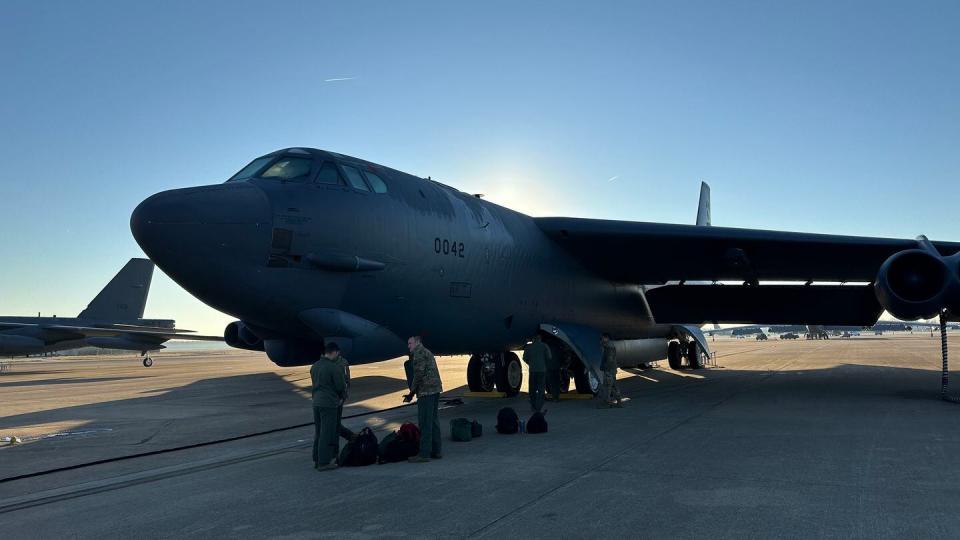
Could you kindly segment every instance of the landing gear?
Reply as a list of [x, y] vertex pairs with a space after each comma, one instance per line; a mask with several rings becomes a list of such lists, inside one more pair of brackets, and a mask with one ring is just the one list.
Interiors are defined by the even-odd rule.
[[486, 353], [472, 355], [468, 363], [467, 372], [468, 386], [471, 391], [478, 392], [490, 392], [494, 390], [496, 382], [497, 368], [497, 363], [492, 355]]
[[512, 352], [502, 353], [501, 360], [497, 365], [496, 376], [496, 386], [499, 391], [506, 393], [507, 396], [514, 396], [520, 393], [523, 378], [522, 369], [519, 358], [515, 353]]
[[591, 394], [596, 395], [599, 390], [600, 383], [596, 376], [577, 359], [576, 365], [573, 369], [573, 373], [574, 383], [577, 393], [584, 394]]
[[671, 369], [676, 370], [682, 369], [682, 353], [681, 344], [677, 341], [670, 341], [668, 345], [667, 354], [668, 363]]
[[151, 357], [146, 355], [142, 361], [142, 365], [147, 368], [151, 367], [153, 365], [153, 361]]
[[703, 353], [700, 346], [694, 341], [690, 341], [687, 346], [687, 356], [690, 369], [700, 369], [704, 367], [704, 362]]

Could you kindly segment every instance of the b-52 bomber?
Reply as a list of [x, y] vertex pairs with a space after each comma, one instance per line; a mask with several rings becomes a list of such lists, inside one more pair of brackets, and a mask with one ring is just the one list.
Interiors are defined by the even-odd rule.
[[166, 319], [142, 319], [152, 279], [154, 264], [148, 259], [132, 258], [126, 264], [77, 317], [0, 317], [0, 355], [15, 356], [45, 353], [91, 346], [109, 349], [140, 351], [143, 365], [148, 368], [154, 364], [149, 352], [165, 348], [164, 343], [171, 339], [213, 341], [222, 341], [222, 337], [195, 335], [191, 330], [175, 329], [175, 321]]
[[420, 334], [437, 355], [470, 354], [467, 382], [472, 390], [519, 391], [523, 373], [513, 351], [538, 332], [559, 357], [569, 359], [569, 371], [578, 392], [592, 392], [601, 378], [600, 333], [611, 333], [624, 368], [666, 358], [672, 367], [701, 367], [709, 349], [699, 325], [712, 323], [819, 324], [871, 326], [885, 309], [904, 321], [960, 312], [959, 243], [753, 230], [710, 226], [709, 189], [703, 186], [696, 225], [686, 225], [556, 217], [533, 218], [437, 182], [346, 155], [308, 148], [287, 148], [258, 157], [224, 183], [162, 192], [145, 199], [131, 214], [131, 231], [147, 255], [180, 285], [202, 301], [239, 319], [225, 327], [225, 341], [233, 347], [264, 351], [278, 366], [308, 365], [321, 353], [324, 342], [336, 342], [353, 363], [376, 362], [405, 354], [405, 336]]

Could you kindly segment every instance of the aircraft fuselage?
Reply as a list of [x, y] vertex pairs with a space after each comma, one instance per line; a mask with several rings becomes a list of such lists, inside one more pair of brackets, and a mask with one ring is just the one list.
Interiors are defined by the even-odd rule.
[[[243, 321], [265, 339], [318, 341], [337, 336], [353, 337], [352, 361], [375, 361], [403, 354], [403, 339], [422, 333], [436, 354], [451, 354], [510, 349], [523, 344], [544, 322], [559, 321], [587, 325], [627, 338], [641, 335], [653, 325], [639, 286], [615, 284], [594, 276], [541, 232], [532, 218], [438, 183], [337, 154], [310, 151], [318, 165], [326, 160], [375, 172], [386, 180], [389, 190], [383, 194], [340, 185], [253, 179], [159, 193], [140, 204], [132, 218], [132, 230], [146, 253], [175, 281], [206, 303]], [[384, 347], [362, 347], [362, 341], [376, 335]]]

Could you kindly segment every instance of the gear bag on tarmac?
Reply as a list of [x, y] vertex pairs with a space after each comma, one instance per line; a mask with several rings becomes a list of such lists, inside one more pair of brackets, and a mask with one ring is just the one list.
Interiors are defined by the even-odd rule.
[[450, 421], [450, 428], [451, 438], [453, 441], [464, 442], [468, 442], [472, 440], [472, 422], [465, 418], [455, 418]]
[[421, 435], [419, 427], [415, 424], [410, 422], [406, 422], [401, 425], [398, 432], [401, 437], [407, 440], [415, 443], [419, 446]]
[[385, 436], [380, 442], [378, 459], [379, 463], [389, 463], [405, 461], [410, 457], [417, 455], [419, 451], [419, 444], [402, 437], [399, 432], [394, 432]]
[[545, 411], [541, 412], [538, 411], [533, 414], [527, 422], [526, 427], [526, 432], [531, 434], [542, 433], [546, 433], [548, 430], [548, 425], [545, 419]]
[[419, 450], [420, 434], [419, 428], [413, 423], [408, 422], [401, 425], [398, 431], [387, 435], [380, 443], [378, 452], [380, 463], [389, 463], [403, 461], [418, 454]]
[[377, 443], [377, 437], [370, 428], [363, 428], [357, 436], [357, 438], [347, 443], [340, 452], [340, 457], [338, 461], [341, 467], [361, 467], [365, 465], [372, 465], [377, 462], [377, 456], [379, 452], [379, 446]]
[[509, 407], [506, 407], [499, 410], [497, 417], [497, 423], [495, 427], [498, 433], [505, 434], [516, 434], [519, 430], [519, 418], [515, 410]]
[[378, 461], [379, 447], [376, 435], [372, 431], [369, 427], [365, 427], [359, 433], [356, 439], [349, 442], [342, 448], [338, 461], [340, 466], [364, 466], [373, 464]]
[[483, 426], [476, 420], [471, 421], [471, 434], [473, 438], [481, 437], [483, 433]]

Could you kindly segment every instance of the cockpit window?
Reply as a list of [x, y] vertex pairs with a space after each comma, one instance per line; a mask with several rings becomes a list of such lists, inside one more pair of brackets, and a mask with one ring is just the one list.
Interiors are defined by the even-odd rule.
[[375, 193], [386, 193], [388, 190], [386, 185], [382, 178], [376, 174], [370, 171], [366, 171], [365, 174], [368, 181], [372, 188]]
[[286, 181], [303, 181], [310, 173], [313, 164], [313, 160], [309, 158], [287, 156], [280, 159], [259, 175], [259, 178], [270, 179], [276, 179]]
[[350, 166], [342, 165], [350, 185], [356, 189], [364, 191], [370, 191], [369, 187], [365, 183], [361, 173], [357, 168]]
[[254, 176], [269, 162], [273, 159], [273, 156], [266, 156], [255, 159], [237, 173], [231, 177], [228, 181], [236, 181], [245, 180]]
[[335, 165], [331, 162], [328, 161], [323, 163], [316, 180], [317, 183], [322, 184], [333, 184], [331, 185], [341, 184], [340, 176]]

